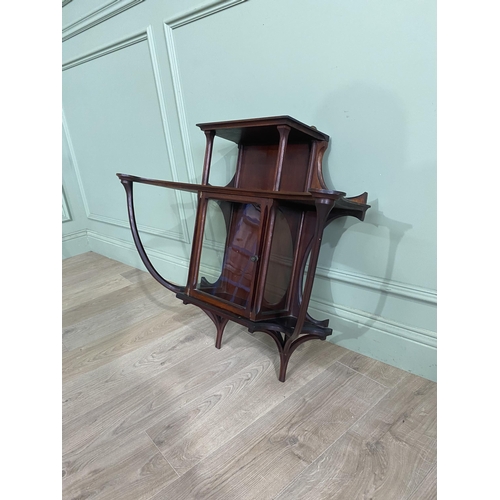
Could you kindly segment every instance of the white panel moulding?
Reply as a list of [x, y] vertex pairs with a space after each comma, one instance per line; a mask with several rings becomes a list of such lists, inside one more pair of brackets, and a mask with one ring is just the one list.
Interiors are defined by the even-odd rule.
[[88, 203], [86, 198], [80, 173], [74, 149], [72, 142], [71, 137], [65, 115], [64, 108], [62, 111], [62, 124], [68, 147], [71, 161], [76, 176], [86, 215], [88, 216], [90, 212], [89, 213]]
[[[167, 47], [168, 58], [176, 102], [176, 107], [183, 146], [186, 165], [190, 182], [196, 182], [196, 176], [190, 143], [185, 109], [181, 86], [181, 82], [173, 34], [173, 30], [190, 23], [195, 22], [203, 18], [244, 2], [247, 0], [220, 0], [210, 2], [193, 9], [177, 15], [164, 21], [164, 30]], [[194, 194], [193, 196], [193, 204], [196, 200]]]
[[111, 0], [94, 10], [89, 12], [76, 21], [62, 28], [62, 40], [64, 41], [102, 22], [107, 20], [116, 15], [144, 1], [145, 0]]
[[81, 230], [66, 234], [62, 236], [62, 241], [63, 243], [77, 239], [78, 239], [82, 238], [87, 239], [88, 234], [88, 230], [82, 229], [84, 230]]
[[374, 277], [366, 276], [355, 273], [325, 268], [326, 267], [317, 266], [316, 274], [321, 277], [363, 287], [377, 291], [382, 293], [386, 293], [424, 302], [435, 305], [437, 305], [437, 291], [417, 286]]
[[[153, 34], [151, 25], [147, 29], [149, 51], [152, 64], [158, 99], [162, 120], [164, 136], [166, 143], [166, 147], [170, 165], [171, 165], [172, 180], [178, 183], [179, 179], [175, 159], [173, 152], [173, 148], [165, 102], [156, 53]], [[180, 192], [176, 189], [175, 192], [181, 222], [182, 234], [181, 240], [186, 243], [190, 243], [189, 232], [186, 221], [187, 217], [183, 206]], [[196, 208], [194, 194], [192, 197], [193, 209]]]
[[[178, 182], [178, 174], [176, 169], [172, 143], [168, 123], [163, 91], [158, 66], [151, 25], [145, 29], [120, 39], [63, 63], [61, 70], [65, 71], [79, 65], [84, 64], [97, 58], [102, 57], [140, 42], [147, 41], [153, 69], [153, 73], [162, 120], [164, 136], [172, 174], [173, 180]], [[92, 220], [125, 228], [131, 227], [127, 221], [91, 213], [83, 184], [82, 178], [70, 136], [67, 122], [63, 110], [63, 124], [82, 197], [87, 217]], [[176, 190], [175, 195], [181, 223], [181, 233], [138, 224], [139, 231], [190, 244], [189, 232], [186, 220], [187, 219], [182, 201], [180, 192]]]
[[192, 9], [176, 15], [165, 21], [165, 24], [172, 29], [185, 25], [221, 11], [244, 2], [247, 0], [213, 0], [198, 6]]
[[66, 62], [62, 66], [62, 70], [65, 71], [78, 65], [86, 63], [92, 60], [109, 54], [140, 42], [146, 41], [148, 36], [147, 29], [143, 29], [111, 43], [97, 48], [90, 52], [86, 53]]
[[436, 332], [412, 326], [395, 321], [363, 311], [336, 304], [329, 303], [315, 296], [311, 297], [311, 307], [322, 314], [349, 321], [365, 328], [374, 328], [388, 334], [425, 345], [433, 348], [437, 348], [437, 337]]
[[62, 222], [66, 222], [72, 220], [70, 212], [68, 206], [64, 190], [64, 185], [62, 188]]

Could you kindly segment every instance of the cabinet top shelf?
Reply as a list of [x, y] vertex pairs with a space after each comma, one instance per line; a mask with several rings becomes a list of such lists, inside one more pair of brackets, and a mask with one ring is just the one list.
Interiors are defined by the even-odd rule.
[[287, 115], [280, 116], [219, 122], [203, 123], [197, 125], [202, 131], [214, 131], [216, 136], [236, 143], [245, 145], [258, 144], [278, 144], [280, 136], [278, 126], [286, 126], [290, 128], [290, 132], [288, 138], [288, 143], [292, 144], [301, 143], [307, 143], [314, 140], [329, 142], [329, 136], [321, 132], [314, 127], [305, 124]]

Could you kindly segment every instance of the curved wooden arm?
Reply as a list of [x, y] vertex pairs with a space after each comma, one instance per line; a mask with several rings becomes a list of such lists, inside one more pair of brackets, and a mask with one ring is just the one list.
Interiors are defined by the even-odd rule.
[[164, 279], [156, 270], [150, 261], [145, 251], [137, 228], [133, 200], [133, 181], [128, 179], [120, 178], [121, 181], [125, 189], [127, 196], [127, 203], [129, 220], [134, 242], [138, 251], [142, 261], [151, 275], [162, 285], [174, 293], [185, 292], [185, 286], [176, 285]]

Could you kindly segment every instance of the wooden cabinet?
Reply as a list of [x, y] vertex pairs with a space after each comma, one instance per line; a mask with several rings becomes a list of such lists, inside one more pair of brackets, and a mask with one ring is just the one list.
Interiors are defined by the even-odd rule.
[[[322, 175], [322, 158], [330, 140], [327, 135], [288, 116], [198, 124], [206, 136], [206, 148], [201, 185], [148, 179], [124, 174], [117, 174], [126, 190], [129, 216], [133, 237], [141, 258], [149, 271], [160, 283], [173, 292], [184, 302], [198, 306], [211, 318], [217, 328], [216, 347], [220, 348], [224, 329], [230, 319], [253, 331], [261, 331], [270, 335], [277, 344], [281, 362], [279, 380], [284, 382], [289, 358], [297, 346], [308, 340], [317, 339], [323, 340], [332, 333], [327, 320], [316, 320], [307, 313], [324, 228], [337, 217], [354, 216], [363, 221], [367, 208], [367, 193], [348, 198], [344, 192], [328, 190]], [[133, 198], [133, 184], [137, 182], [198, 193], [198, 203], [188, 280], [185, 286], [173, 284], [159, 275], [150, 262], [142, 245], [136, 225]], [[227, 186], [214, 186], [209, 183], [213, 144], [215, 136], [237, 143], [239, 152], [234, 176]]]

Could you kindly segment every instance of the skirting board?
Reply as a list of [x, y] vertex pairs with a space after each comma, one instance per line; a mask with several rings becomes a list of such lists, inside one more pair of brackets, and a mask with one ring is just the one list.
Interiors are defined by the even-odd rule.
[[62, 257], [63, 259], [71, 257], [87, 252], [91, 250], [88, 241], [87, 230], [82, 230], [63, 235], [62, 240]]
[[309, 313], [314, 317], [320, 319], [329, 319], [333, 332], [328, 341], [406, 371], [433, 381], [437, 382], [437, 357], [436, 336], [435, 332], [426, 331], [398, 323], [364, 312], [337, 305], [330, 305], [326, 306], [313, 297], [310, 302]]
[[[310, 315], [318, 319], [329, 319], [333, 334], [328, 338], [330, 342], [433, 381], [437, 381], [437, 358], [436, 333], [402, 324], [365, 312], [338, 305], [329, 304], [312, 296], [309, 308]], [[131, 242], [107, 236], [88, 230], [87, 232], [88, 248], [79, 252], [92, 251], [136, 268], [145, 269], [138, 255], [135, 245]], [[167, 279], [181, 283], [186, 280], [189, 257], [183, 258], [175, 257], [159, 251], [145, 248], [152, 263], [159, 270], [167, 265], [169, 272]], [[71, 244], [73, 239], [63, 241], [63, 256], [69, 256], [70, 250], [64, 251], [65, 245]]]

